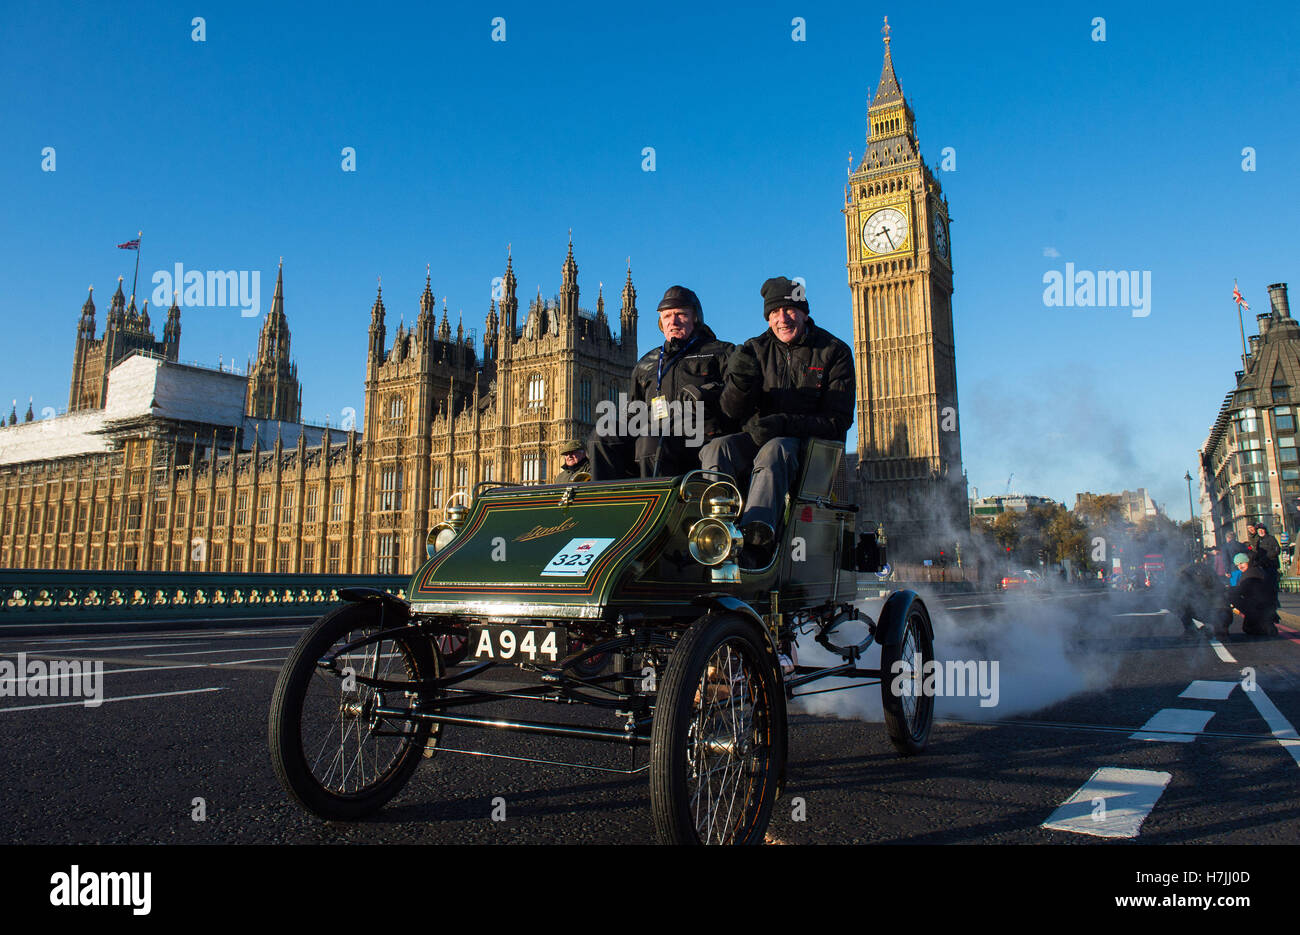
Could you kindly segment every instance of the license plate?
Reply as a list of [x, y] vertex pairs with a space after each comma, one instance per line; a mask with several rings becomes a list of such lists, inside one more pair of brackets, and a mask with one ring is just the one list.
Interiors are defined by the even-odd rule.
[[472, 648], [472, 658], [478, 661], [535, 662], [558, 662], [561, 657], [560, 644], [560, 631], [555, 628], [512, 625], [485, 624], [470, 626], [470, 641]]

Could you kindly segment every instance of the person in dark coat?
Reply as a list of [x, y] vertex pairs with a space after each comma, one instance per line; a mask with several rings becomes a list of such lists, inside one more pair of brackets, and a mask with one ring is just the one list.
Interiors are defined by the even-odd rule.
[[822, 438], [843, 443], [853, 419], [856, 389], [852, 352], [845, 343], [814, 324], [802, 286], [784, 276], [768, 279], [760, 289], [768, 330], [737, 348], [727, 363], [726, 383], [721, 396], [721, 410], [744, 427], [742, 431], [710, 441], [701, 454], [701, 466], [742, 478], [751, 475], [741, 523], [746, 539], [741, 562], [750, 568], [765, 567], [773, 557], [785, 497], [796, 478], [803, 439]]
[[576, 439], [568, 439], [561, 442], [558, 448], [558, 453], [561, 459], [562, 467], [553, 482], [559, 484], [585, 481], [591, 479], [591, 465], [582, 442]]
[[1272, 590], [1274, 606], [1274, 620], [1278, 620], [1276, 610], [1280, 605], [1279, 591], [1280, 577], [1280, 560], [1281, 546], [1277, 539], [1269, 533], [1266, 525], [1258, 522], [1255, 527], [1256, 535], [1255, 548], [1251, 555], [1252, 563], [1257, 565], [1263, 570]]
[[[709, 439], [732, 430], [733, 426], [719, 408], [726, 362], [735, 346], [718, 338], [704, 320], [700, 302], [694, 291], [682, 286], [669, 287], [659, 304], [658, 326], [665, 336], [664, 344], [647, 352], [634, 366], [628, 400], [627, 432], [606, 431], [599, 420], [589, 446], [596, 481], [635, 476], [676, 476], [700, 468], [700, 449]], [[638, 431], [632, 412], [642, 410], [645, 431]]]
[[1190, 564], [1181, 569], [1175, 579], [1174, 604], [1185, 629], [1191, 632], [1195, 630], [1194, 619], [1212, 627], [1217, 635], [1223, 635], [1232, 617], [1222, 576], [1216, 573], [1209, 559], [1205, 558]]
[[1244, 634], [1261, 636], [1276, 635], [1277, 629], [1273, 622], [1274, 612], [1274, 595], [1266, 574], [1260, 566], [1252, 563], [1249, 556], [1240, 552], [1234, 559], [1234, 563], [1242, 572], [1237, 584], [1229, 590], [1228, 600], [1234, 610], [1233, 619], [1241, 617]]

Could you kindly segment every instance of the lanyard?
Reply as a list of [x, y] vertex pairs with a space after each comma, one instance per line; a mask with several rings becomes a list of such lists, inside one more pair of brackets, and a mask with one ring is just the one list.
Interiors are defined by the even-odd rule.
[[683, 354], [692, 347], [699, 335], [695, 335], [677, 352], [669, 359], [666, 367], [664, 363], [664, 347], [659, 348], [658, 369], [656, 383], [656, 393], [661, 387], [662, 377], [665, 369], [671, 368], [672, 364]]

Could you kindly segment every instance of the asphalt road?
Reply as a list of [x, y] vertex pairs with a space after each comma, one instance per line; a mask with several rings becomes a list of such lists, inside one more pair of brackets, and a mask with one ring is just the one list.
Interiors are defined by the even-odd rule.
[[[933, 597], [939, 659], [985, 662], [984, 694], [942, 699], [928, 749], [914, 759], [897, 757], [879, 720], [877, 686], [801, 698], [792, 717], [788, 782], [771, 826], [769, 839], [783, 843], [1300, 843], [1300, 737], [1300, 617], [1290, 617], [1282, 638], [1258, 641], [1236, 636], [1216, 645], [1202, 628], [1188, 634], [1174, 617], [1140, 596], [1068, 592]], [[267, 751], [267, 710], [276, 674], [303, 627], [257, 625], [212, 630], [7, 638], [0, 641], [0, 664], [17, 658], [103, 661], [103, 704], [88, 708], [74, 697], [0, 697], [0, 732], [7, 740], [0, 766], [0, 843], [641, 843], [653, 839], [646, 776], [442, 752], [423, 763], [406, 789], [376, 816], [361, 822], [324, 823], [291, 803], [274, 778]], [[450, 747], [624, 769], [645, 765], [646, 755], [603, 744], [448, 728], [444, 741]], [[514, 705], [499, 710], [555, 720], [554, 705], [539, 712]], [[1300, 598], [1285, 597], [1284, 609], [1300, 613]], [[802, 645], [804, 663], [816, 662], [814, 650]], [[512, 673], [491, 676], [504, 686]]]

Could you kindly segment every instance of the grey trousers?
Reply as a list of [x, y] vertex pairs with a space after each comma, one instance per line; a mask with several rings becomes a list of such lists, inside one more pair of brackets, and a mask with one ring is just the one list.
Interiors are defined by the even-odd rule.
[[732, 475], [743, 488], [744, 476], [751, 472], [741, 525], [756, 521], [767, 523], [774, 531], [780, 532], [779, 519], [783, 511], [785, 498], [797, 476], [801, 439], [793, 437], [775, 437], [759, 447], [748, 433], [737, 433], [718, 438], [703, 446], [700, 453], [701, 467], [706, 470], [718, 470]]

